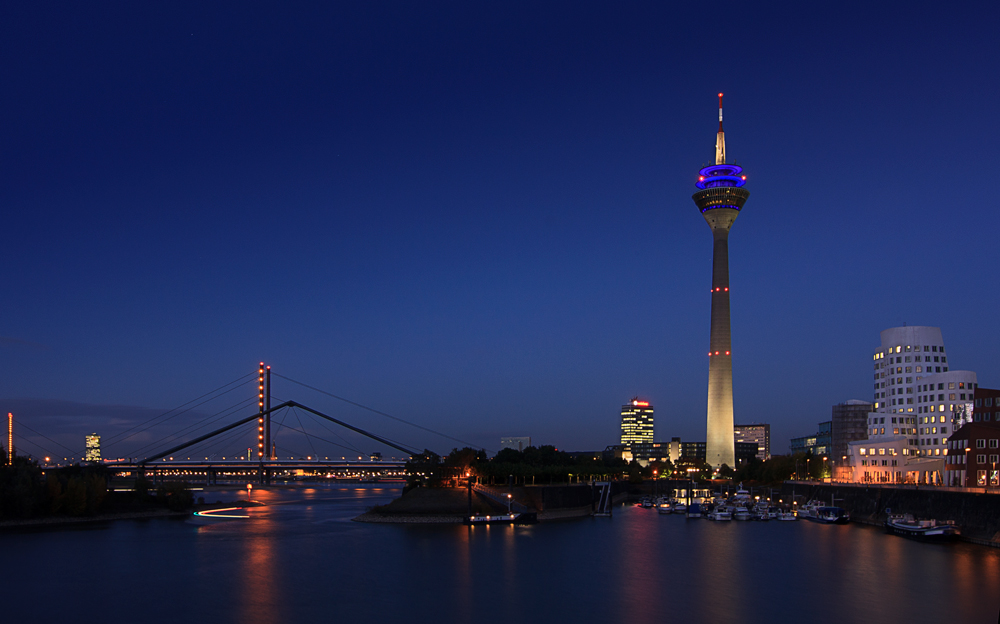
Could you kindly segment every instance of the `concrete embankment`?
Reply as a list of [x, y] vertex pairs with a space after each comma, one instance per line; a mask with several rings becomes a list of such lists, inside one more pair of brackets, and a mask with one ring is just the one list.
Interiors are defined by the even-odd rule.
[[[353, 520], [361, 522], [434, 524], [462, 522], [468, 511], [468, 491], [464, 488], [416, 488], [386, 505], [375, 507]], [[514, 500], [536, 513], [539, 521], [559, 520], [589, 516], [593, 513], [596, 489], [590, 484], [518, 486], [512, 489], [499, 487], [493, 489], [499, 492], [510, 492]], [[473, 498], [473, 512], [483, 514], [506, 512], [506, 507], [474, 493]], [[615, 481], [612, 485], [613, 502], [620, 503], [628, 497], [628, 483]]]
[[[461, 523], [468, 513], [469, 507], [468, 491], [464, 488], [415, 488], [386, 505], [376, 506], [353, 520], [361, 522], [417, 524], [444, 524]], [[472, 513], [493, 514], [501, 510], [498, 506], [478, 495], [473, 493], [472, 502]]]
[[969, 492], [940, 490], [930, 486], [921, 487], [857, 486], [842, 484], [811, 484], [785, 482], [782, 488], [782, 495], [790, 497], [794, 493], [797, 501], [813, 499], [830, 504], [832, 496], [835, 505], [849, 511], [852, 521], [882, 526], [886, 518], [886, 510], [891, 509], [893, 513], [909, 513], [920, 519], [935, 519], [939, 521], [953, 521], [961, 528], [963, 540], [1000, 548], [1000, 495]]
[[[590, 484], [569, 484], [565, 485], [551, 485], [519, 486], [513, 488], [513, 499], [537, 512], [539, 521], [566, 519], [587, 516], [593, 513], [597, 495], [596, 488]], [[612, 502], [617, 503], [624, 501], [628, 496], [629, 483], [625, 482], [612, 482]]]

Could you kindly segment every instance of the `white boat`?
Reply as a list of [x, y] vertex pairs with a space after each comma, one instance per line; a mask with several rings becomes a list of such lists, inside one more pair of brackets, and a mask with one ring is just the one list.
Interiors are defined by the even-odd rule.
[[735, 511], [732, 512], [732, 516], [734, 520], [742, 521], [746, 521], [751, 519], [751, 512], [744, 507], [740, 506], [735, 508]]
[[713, 510], [709, 515], [709, 519], [717, 521], [728, 521], [732, 520], [732, 514], [728, 508], [724, 506], [716, 506]]
[[677, 502], [673, 504], [672, 509], [673, 513], [683, 514], [686, 513], [688, 508], [687, 505], [682, 502]]
[[817, 509], [823, 505], [817, 501], [812, 500], [804, 504], [798, 509], [796, 513], [799, 518], [814, 520], [817, 518]]
[[795, 521], [798, 519], [795, 513], [790, 511], [788, 512], [782, 512], [778, 513], [777, 519], [780, 521]]
[[674, 511], [669, 503], [662, 503], [657, 506], [657, 510], [659, 514], [670, 514]]

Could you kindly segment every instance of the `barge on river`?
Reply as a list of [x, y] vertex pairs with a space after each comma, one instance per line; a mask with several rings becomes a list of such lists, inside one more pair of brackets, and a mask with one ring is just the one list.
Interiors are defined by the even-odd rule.
[[889, 513], [885, 522], [886, 532], [892, 534], [921, 541], [936, 542], [947, 542], [955, 540], [960, 534], [960, 530], [954, 523], [946, 522], [939, 522], [933, 519], [925, 520], [916, 520], [911, 514], [895, 514]]

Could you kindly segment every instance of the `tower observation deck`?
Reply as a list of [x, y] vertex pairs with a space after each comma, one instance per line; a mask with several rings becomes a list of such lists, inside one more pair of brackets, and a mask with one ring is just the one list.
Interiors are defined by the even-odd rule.
[[717, 136], [715, 165], [701, 168], [696, 186], [700, 189], [692, 197], [712, 231], [714, 240], [711, 297], [711, 326], [709, 356], [709, 375], [707, 407], [706, 461], [715, 467], [725, 464], [732, 468], [735, 464], [730, 307], [730, 294], [728, 248], [729, 231], [749, 196], [749, 192], [743, 188], [746, 180], [741, 167], [726, 162], [725, 139], [722, 122], [722, 93], [719, 97], [719, 130]]

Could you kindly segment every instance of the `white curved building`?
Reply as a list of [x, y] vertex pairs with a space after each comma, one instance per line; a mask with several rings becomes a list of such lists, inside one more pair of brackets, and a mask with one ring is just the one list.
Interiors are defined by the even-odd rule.
[[940, 328], [921, 326], [907, 326], [887, 329], [881, 332], [881, 345], [873, 352], [874, 410], [869, 419], [869, 438], [887, 435], [906, 435], [909, 439], [908, 446], [913, 447], [917, 456], [940, 456], [946, 454], [946, 439], [972, 413], [972, 396], [977, 383], [976, 375], [973, 371], [950, 370]]
[[[872, 354], [873, 368], [874, 410], [868, 417], [868, 440], [850, 443], [855, 481], [897, 482], [902, 481], [940, 482], [943, 470], [943, 456], [947, 456], [947, 438], [971, 418], [974, 392], [977, 385], [976, 375], [973, 371], [951, 370], [939, 327], [908, 326], [887, 329], [881, 332], [881, 344]], [[878, 453], [878, 470], [872, 470], [872, 453]], [[894, 460], [884, 459], [882, 454], [889, 454]]]

